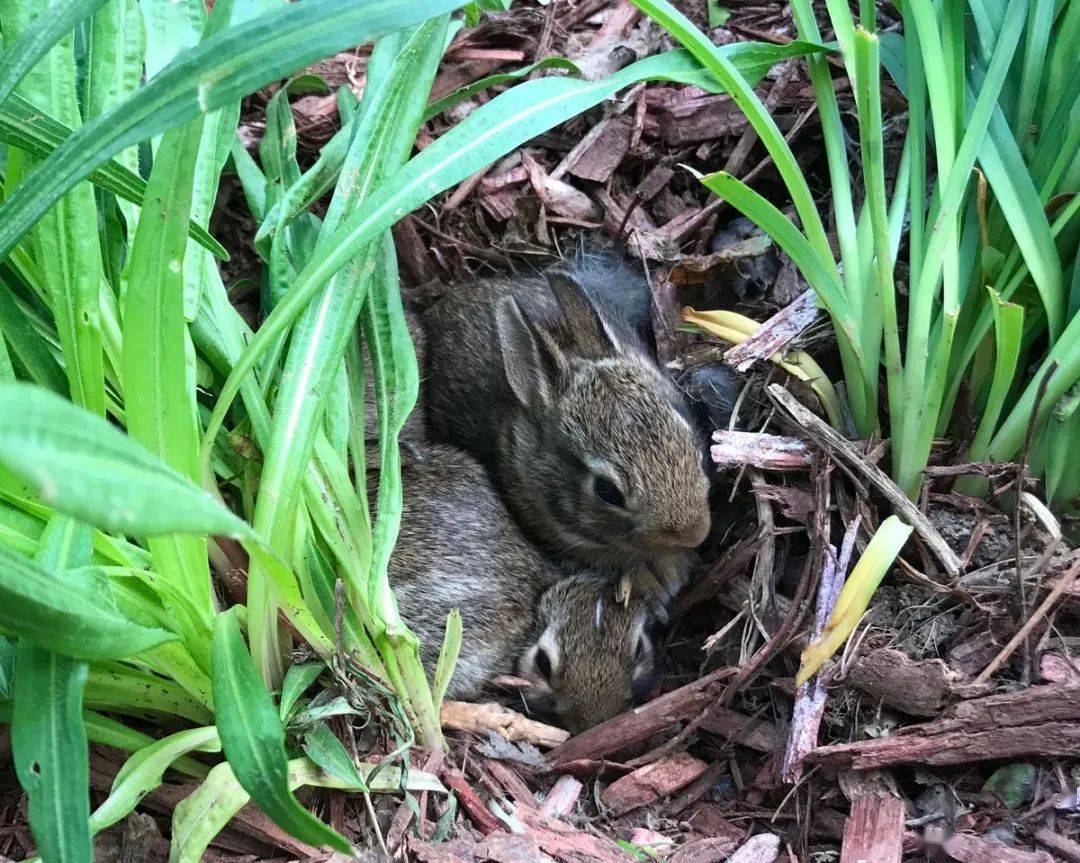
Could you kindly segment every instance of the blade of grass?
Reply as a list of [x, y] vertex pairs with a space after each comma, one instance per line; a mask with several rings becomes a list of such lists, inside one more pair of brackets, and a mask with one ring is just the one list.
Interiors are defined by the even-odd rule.
[[986, 405], [970, 449], [968, 458], [974, 462], [985, 458], [987, 446], [995, 430], [1009, 392], [1015, 378], [1020, 353], [1024, 319], [1023, 306], [1003, 301], [1001, 296], [990, 290], [995, 332], [995, 361], [993, 377]]
[[865, 612], [874, 593], [911, 534], [913, 529], [894, 515], [888, 517], [873, 535], [841, 590], [833, 611], [821, 634], [803, 652], [796, 684], [801, 685], [811, 678], [836, 651], [854, 630]]

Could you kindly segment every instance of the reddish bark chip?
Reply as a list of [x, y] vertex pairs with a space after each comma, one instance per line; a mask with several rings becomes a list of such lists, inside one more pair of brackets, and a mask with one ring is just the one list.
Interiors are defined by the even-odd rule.
[[615, 816], [651, 803], [684, 787], [703, 773], [708, 768], [705, 763], [684, 752], [645, 766], [615, 781], [602, 792], [601, 800]]

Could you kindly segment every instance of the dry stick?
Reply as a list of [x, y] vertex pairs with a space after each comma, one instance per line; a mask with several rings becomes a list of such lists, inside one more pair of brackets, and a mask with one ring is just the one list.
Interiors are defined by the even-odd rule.
[[950, 576], [957, 577], [961, 571], [961, 561], [934, 526], [883, 471], [867, 459], [848, 441], [835, 430], [802, 405], [781, 384], [772, 384], [767, 387], [768, 394], [779, 405], [824, 448], [850, 468], [863, 474], [890, 502], [902, 517], [911, 525], [942, 564]]
[[1065, 592], [1071, 588], [1080, 572], [1080, 556], [1072, 566], [1059, 580], [1057, 584], [1019, 630], [990, 663], [974, 680], [974, 684], [984, 683], [1015, 651], [1022, 643], [1026, 643], [1032, 630], [1048, 613]]
[[[1016, 498], [1013, 515], [1015, 570], [1017, 597], [1017, 622], [1023, 621], [1027, 614], [1027, 600], [1021, 558], [1021, 506], [1023, 493], [1025, 489], [1028, 458], [1036, 424], [1036, 420], [1050, 380], [1058, 366], [1057, 361], [1052, 361], [1040, 382], [1028, 422], [1017, 472], [1015, 491]], [[1031, 665], [1030, 645], [1025, 641], [1024, 648], [1024, 657], [1023, 680], [1027, 682]]]

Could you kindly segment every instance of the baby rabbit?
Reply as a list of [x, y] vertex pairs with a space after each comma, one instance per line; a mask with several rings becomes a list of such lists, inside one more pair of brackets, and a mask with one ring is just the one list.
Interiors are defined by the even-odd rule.
[[[528, 542], [504, 506], [481, 465], [464, 453], [448, 446], [428, 445], [421, 450], [422, 460], [408, 459], [402, 470], [404, 497], [401, 532], [390, 562], [389, 576], [403, 618], [422, 640], [422, 662], [433, 673], [443, 637], [446, 614], [456, 607], [462, 612], [463, 634], [460, 656], [447, 694], [452, 698], [476, 698], [487, 680], [496, 675], [517, 672], [533, 685], [524, 694], [532, 709], [553, 713], [574, 731], [619, 714], [651, 688], [656, 664], [650, 630], [655, 622], [642, 602], [623, 607], [615, 602], [610, 580], [586, 573], [565, 573]], [[370, 491], [377, 481], [372, 470], [368, 475]]]
[[648, 354], [638, 335], [618, 311], [607, 313], [570, 269], [555, 267], [543, 278], [497, 278], [459, 286], [423, 314], [426, 348], [424, 399], [428, 430], [434, 438], [465, 448], [490, 469], [507, 503], [530, 538], [554, 556], [631, 575], [642, 591], [666, 602], [681, 586], [682, 553], [701, 544], [709, 530], [708, 485], [702, 466], [698, 440], [681, 395]]

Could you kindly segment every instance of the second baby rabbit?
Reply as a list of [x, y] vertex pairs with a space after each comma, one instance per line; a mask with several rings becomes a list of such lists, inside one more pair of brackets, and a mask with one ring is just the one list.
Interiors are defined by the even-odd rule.
[[666, 600], [681, 586], [681, 555], [702, 542], [709, 530], [708, 485], [701, 462], [701, 449], [681, 395], [649, 355], [636, 332], [617, 311], [606, 311], [571, 269], [555, 267], [543, 278], [495, 278], [458, 286], [422, 315], [426, 344], [423, 401], [431, 436], [466, 449], [490, 469], [506, 502], [531, 539], [557, 557], [632, 575], [645, 592]]
[[[643, 603], [617, 604], [610, 580], [585, 572], [561, 570], [527, 540], [504, 507], [484, 468], [466, 454], [449, 446], [427, 445], [420, 450], [421, 459], [407, 459], [402, 469], [404, 499], [400, 536], [390, 561], [389, 577], [403, 618], [422, 640], [422, 659], [430, 674], [438, 658], [447, 613], [456, 607], [462, 612], [463, 634], [460, 656], [447, 693], [453, 698], [475, 698], [492, 676], [517, 672], [533, 685], [524, 695], [533, 709], [556, 714], [571, 730], [578, 730], [620, 713], [651, 688], [656, 663], [651, 633], [655, 620]], [[369, 472], [369, 489], [377, 481]]]

